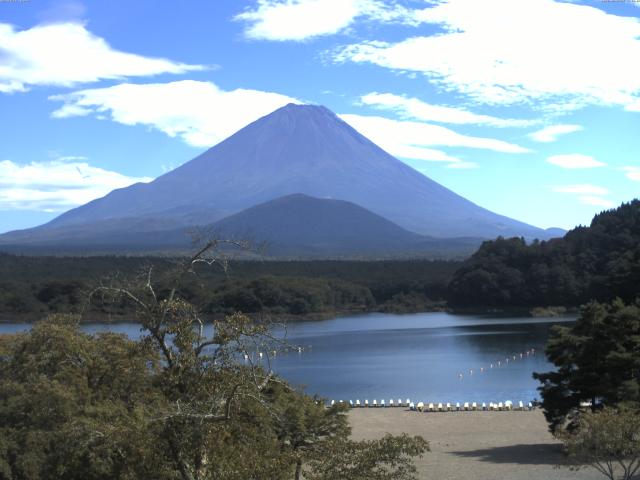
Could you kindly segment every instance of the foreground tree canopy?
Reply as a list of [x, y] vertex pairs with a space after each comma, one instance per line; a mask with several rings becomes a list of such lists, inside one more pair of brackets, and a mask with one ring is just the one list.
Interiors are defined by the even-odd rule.
[[455, 274], [449, 286], [448, 299], [450, 304], [456, 306], [526, 307], [539, 306], [577, 306], [592, 300], [609, 302], [618, 296], [629, 303], [637, 297], [640, 280], [640, 200], [635, 200], [616, 209], [597, 214], [589, 227], [577, 227], [569, 232], [562, 238], [528, 244], [522, 239], [517, 238], [507, 239], [501, 238], [483, 244], [480, 248]]
[[[325, 407], [323, 402], [293, 389], [273, 373], [243, 360], [243, 354], [255, 348], [275, 348], [267, 327], [237, 313], [205, 326], [197, 308], [180, 297], [176, 286], [155, 292], [151, 270], [136, 283], [123, 286], [107, 285], [93, 292], [107, 300], [130, 303], [143, 327], [141, 339], [135, 341], [114, 333], [88, 335], [79, 330], [79, 317], [57, 315], [35, 325], [30, 332], [0, 338], [0, 480], [79, 479], [155, 479], [159, 480], [244, 479], [288, 479], [301, 477], [318, 480], [377, 479], [400, 480], [416, 478], [412, 458], [423, 454], [429, 446], [421, 437], [389, 436], [374, 442], [352, 442], [344, 406]], [[214, 261], [205, 257], [210, 244], [175, 274], [175, 286], [191, 273], [194, 263]]]
[[540, 388], [546, 417], [553, 432], [566, 426], [570, 429], [575, 426], [582, 402], [588, 403], [595, 409], [604, 406], [614, 407], [621, 406], [636, 408], [640, 407], [640, 303], [627, 305], [619, 299], [609, 304], [589, 303], [583, 307], [579, 319], [572, 327], [554, 326], [546, 350], [547, 358], [558, 368], [551, 372], [534, 374], [534, 378], [540, 380], [542, 384]]

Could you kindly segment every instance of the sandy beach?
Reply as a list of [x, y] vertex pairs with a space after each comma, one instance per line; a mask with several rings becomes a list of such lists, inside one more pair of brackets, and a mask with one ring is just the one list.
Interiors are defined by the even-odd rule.
[[547, 425], [541, 411], [475, 412], [421, 413], [401, 408], [360, 408], [349, 411], [349, 418], [353, 429], [352, 436], [355, 440], [380, 438], [384, 433], [421, 435], [430, 442], [431, 451], [416, 461], [421, 479], [454, 480], [554, 480], [583, 479], [587, 480], [604, 478], [590, 467], [577, 472], [559, 466], [562, 462], [560, 446], [547, 430]]

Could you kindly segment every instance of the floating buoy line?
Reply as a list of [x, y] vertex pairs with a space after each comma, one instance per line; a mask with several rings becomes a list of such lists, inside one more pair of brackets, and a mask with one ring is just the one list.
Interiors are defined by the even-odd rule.
[[[481, 366], [477, 371], [482, 374], [489, 370], [497, 369], [504, 365], [508, 365], [510, 361], [513, 362], [535, 355], [535, 348], [532, 347], [524, 352], [505, 357], [504, 359], [501, 359], [491, 363], [487, 366]], [[456, 377], [460, 380], [463, 380], [464, 376], [464, 372], [458, 372]], [[468, 369], [468, 376], [473, 376], [474, 372], [474, 369]]]

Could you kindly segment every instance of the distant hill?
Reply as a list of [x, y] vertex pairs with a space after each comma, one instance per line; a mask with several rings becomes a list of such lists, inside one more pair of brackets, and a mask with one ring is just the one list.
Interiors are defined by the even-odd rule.
[[258, 204], [295, 193], [301, 193], [318, 198], [342, 200], [354, 203], [412, 232], [439, 238], [464, 237], [494, 238], [499, 235], [532, 238], [548, 238], [555, 234], [489, 211], [474, 204], [428, 178], [387, 153], [324, 107], [308, 105], [288, 105], [252, 123], [194, 159], [146, 184], [141, 183], [113, 191], [106, 196], [69, 211], [40, 227], [0, 235], [0, 245], [34, 245], [45, 243], [66, 247], [72, 244], [122, 246], [133, 237], [147, 241], [151, 250], [166, 241], [157, 232], [210, 224]]
[[[480, 238], [439, 239], [422, 236], [406, 230], [383, 218], [353, 203], [340, 200], [314, 198], [303, 194], [293, 194], [254, 206], [207, 226], [192, 229], [187, 227], [160, 229], [154, 224], [152, 229], [141, 221], [107, 221], [96, 224], [94, 229], [88, 230], [76, 225], [43, 231], [26, 246], [8, 246], [4, 250], [23, 253], [72, 253], [84, 250], [105, 253], [124, 253], [147, 252], [163, 253], [188, 252], [192, 247], [192, 234], [198, 231], [225, 239], [249, 240], [262, 247], [260, 255], [270, 257], [308, 258], [353, 257], [466, 257], [475, 251], [482, 242]], [[61, 247], [59, 234], [64, 236], [72, 234]]]
[[562, 238], [539, 242], [528, 245], [520, 239], [500, 239], [483, 243], [481, 247], [455, 274], [449, 286], [449, 304], [460, 306], [577, 306], [592, 300], [609, 301], [618, 296], [629, 303], [640, 297], [640, 200], [634, 200], [615, 209], [603, 212], [595, 216], [589, 227], [579, 227], [570, 231]]
[[378, 215], [350, 202], [328, 199], [318, 199], [300, 194], [293, 194], [252, 207], [215, 223], [211, 229], [224, 237], [249, 238], [266, 242], [266, 254], [278, 256], [352, 256], [429, 254], [436, 255], [469, 255], [479, 246], [482, 240], [477, 238], [437, 239], [422, 236], [408, 231]]

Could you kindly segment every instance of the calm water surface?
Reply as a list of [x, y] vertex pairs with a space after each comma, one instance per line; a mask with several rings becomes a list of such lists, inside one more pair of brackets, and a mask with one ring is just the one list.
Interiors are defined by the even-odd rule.
[[[307, 393], [317, 393], [329, 399], [370, 399], [410, 398], [417, 401], [438, 402], [528, 401], [538, 396], [536, 383], [530, 374], [551, 369], [542, 352], [552, 325], [574, 319], [528, 318], [454, 315], [443, 313], [421, 313], [407, 315], [385, 314], [369, 314], [345, 317], [330, 320], [291, 323], [286, 330], [287, 339], [294, 345], [304, 347], [302, 352], [279, 353], [270, 359], [272, 368], [292, 383], [306, 386]], [[107, 330], [124, 333], [134, 338], [141, 334], [138, 324], [93, 324], [82, 328], [91, 333]], [[27, 324], [0, 324], [0, 334], [28, 329]], [[261, 361], [256, 354], [256, 361], [267, 362], [266, 355]]]

